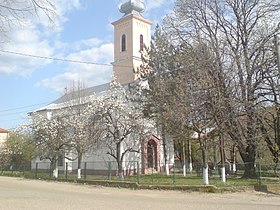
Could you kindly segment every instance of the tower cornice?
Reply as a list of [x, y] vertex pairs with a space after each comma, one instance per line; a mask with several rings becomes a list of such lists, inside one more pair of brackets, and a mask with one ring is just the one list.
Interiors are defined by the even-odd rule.
[[149, 20], [145, 18], [144, 18], [141, 16], [133, 14], [130, 14], [130, 15], [122, 17], [122, 18], [116, 21], [112, 22], [112, 26], [113, 24], [114, 26], [121, 22], [126, 21], [124, 20], [137, 19], [147, 24], [152, 25], [153, 23]]

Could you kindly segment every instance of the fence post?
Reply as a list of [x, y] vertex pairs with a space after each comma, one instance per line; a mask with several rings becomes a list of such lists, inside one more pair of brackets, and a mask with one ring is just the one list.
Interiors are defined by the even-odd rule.
[[68, 162], [66, 162], [65, 165], [65, 179], [68, 180]]
[[85, 161], [84, 166], [84, 179], [86, 179], [87, 173], [87, 163]]
[[111, 161], [109, 161], [108, 164], [108, 180], [111, 180], [111, 169], [112, 165], [111, 167]]
[[12, 173], [13, 175], [14, 169], [14, 165], [13, 162], [10, 168]]
[[259, 187], [262, 183], [261, 182], [261, 165], [259, 162], [258, 167], [258, 181]]
[[[152, 184], [154, 184], [154, 168], [152, 167], [152, 176], [151, 176], [152, 177]], [[153, 165], [152, 165], [153, 166]]]
[[175, 175], [176, 171], [175, 166], [176, 166], [174, 161], [173, 168], [173, 185], [176, 186], [176, 173]]
[[140, 184], [140, 170], [139, 161], [137, 161], [137, 184]]
[[50, 161], [49, 174], [49, 178], [52, 178], [52, 163]]
[[23, 170], [22, 173], [24, 177], [25, 174], [25, 166], [26, 164], [24, 162], [23, 166]]
[[38, 178], [37, 174], [38, 176], [38, 162], [36, 162], [35, 171], [35, 176], [36, 180]]

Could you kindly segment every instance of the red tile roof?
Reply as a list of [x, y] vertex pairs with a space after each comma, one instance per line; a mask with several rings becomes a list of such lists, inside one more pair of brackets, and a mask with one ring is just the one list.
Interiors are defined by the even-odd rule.
[[8, 133], [10, 132], [2, 128], [0, 128], [0, 133]]

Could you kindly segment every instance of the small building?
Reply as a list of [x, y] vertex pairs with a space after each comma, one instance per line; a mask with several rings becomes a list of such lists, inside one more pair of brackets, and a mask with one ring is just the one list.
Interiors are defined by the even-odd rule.
[[0, 146], [6, 141], [9, 136], [10, 132], [2, 128], [0, 128]]

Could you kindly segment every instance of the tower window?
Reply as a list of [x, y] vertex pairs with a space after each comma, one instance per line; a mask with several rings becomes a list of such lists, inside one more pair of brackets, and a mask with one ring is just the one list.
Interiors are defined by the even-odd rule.
[[144, 47], [143, 35], [141, 33], [140, 38], [140, 51], [143, 51]]
[[122, 52], [126, 51], [126, 36], [124, 33], [121, 38], [121, 50]]

